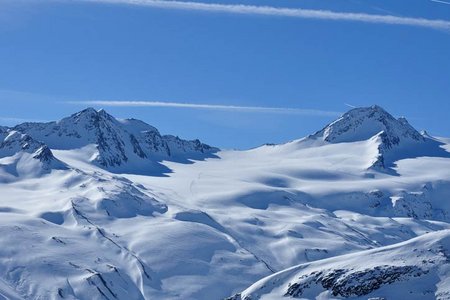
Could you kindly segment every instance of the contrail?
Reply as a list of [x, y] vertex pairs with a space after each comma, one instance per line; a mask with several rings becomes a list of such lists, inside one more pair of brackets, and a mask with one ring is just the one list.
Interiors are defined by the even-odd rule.
[[68, 101], [64, 103], [79, 105], [107, 106], [114, 107], [165, 107], [174, 108], [195, 109], [216, 110], [227, 111], [242, 112], [265, 113], [291, 114], [315, 116], [339, 116], [343, 113], [339, 112], [322, 110], [294, 108], [278, 107], [250, 106], [225, 105], [207, 104], [184, 103], [174, 102], [148, 101], [116, 101], [95, 100], [91, 101]]
[[450, 5], [450, 2], [443, 1], [439, 0], [431, 0], [429, 1], [434, 2], [444, 4]]
[[356, 106], [346, 103], [343, 104], [351, 108], [356, 108]]
[[[325, 10], [316, 10], [296, 8], [286, 8], [267, 6], [261, 6], [237, 4], [229, 4], [209, 3], [185, 1], [144, 0], [77, 0], [84, 2], [111, 4], [120, 4], [151, 7], [165, 9], [185, 10], [235, 14], [250, 15], [261, 15], [309, 19], [338, 21], [349, 21], [378, 24], [399, 25], [420, 27], [450, 30], [450, 21], [445, 20], [395, 16], [391, 15], [384, 15], [361, 13], [338, 12]], [[445, 2], [438, 0], [431, 0], [437, 2]]]

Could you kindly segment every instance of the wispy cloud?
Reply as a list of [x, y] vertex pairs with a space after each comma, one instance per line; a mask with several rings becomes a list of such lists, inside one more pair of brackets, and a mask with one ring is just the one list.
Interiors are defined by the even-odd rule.
[[186, 103], [172, 102], [150, 101], [101, 101], [97, 100], [95, 101], [68, 101], [64, 103], [79, 105], [87, 105], [108, 107], [162, 107], [186, 109], [194, 109], [215, 110], [239, 112], [267, 113], [290, 114], [317, 116], [338, 116], [342, 114], [341, 112], [312, 109], [277, 107], [253, 106], [220, 105], [214, 104], [206, 104]]
[[443, 4], [445, 4], [450, 5], [450, 2], [438, 0], [429, 0], [432, 2]]
[[[77, 0], [85, 2], [112, 4], [121, 4], [152, 7], [164, 9], [190, 10], [212, 12], [251, 15], [261, 15], [323, 20], [338, 21], [350, 21], [379, 24], [398, 25], [411, 26], [450, 30], [450, 21], [444, 20], [409, 17], [403, 17], [391, 15], [382, 15], [362, 13], [339, 12], [324, 10], [316, 10], [296, 8], [286, 8], [267, 6], [260, 6], [237, 4], [229, 4], [209, 3], [185, 1], [146, 0]], [[444, 1], [434, 0], [436, 2], [442, 2]]]

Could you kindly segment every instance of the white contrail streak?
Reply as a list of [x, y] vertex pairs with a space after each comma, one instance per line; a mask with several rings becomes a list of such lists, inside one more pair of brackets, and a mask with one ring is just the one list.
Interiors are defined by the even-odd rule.
[[64, 103], [80, 105], [84, 105], [122, 107], [165, 107], [174, 108], [197, 109], [217, 110], [228, 111], [243, 112], [266, 113], [292, 114], [316, 116], [338, 116], [342, 114], [341, 112], [327, 111], [323, 110], [294, 108], [276, 107], [250, 106], [223, 105], [209, 104], [180, 103], [176, 102], [146, 101], [115, 101], [95, 100], [93, 101], [69, 101]]
[[343, 104], [351, 108], [356, 108], [356, 106], [346, 103]]
[[[110, 4], [121, 4], [152, 7], [164, 9], [190, 10], [199, 11], [237, 14], [274, 16], [321, 20], [340, 21], [350, 21], [379, 24], [400, 25], [421, 27], [450, 30], [450, 21], [444, 20], [409, 17], [402, 17], [390, 15], [384, 15], [360, 13], [339, 12], [324, 10], [316, 10], [296, 8], [286, 8], [267, 6], [260, 6], [237, 4], [228, 4], [176, 1], [152, 0], [79, 0], [77, 1]], [[437, 2], [441, 0], [433, 0]]]
[[450, 5], [450, 2], [443, 1], [439, 0], [429, 0], [432, 2], [444, 4]]

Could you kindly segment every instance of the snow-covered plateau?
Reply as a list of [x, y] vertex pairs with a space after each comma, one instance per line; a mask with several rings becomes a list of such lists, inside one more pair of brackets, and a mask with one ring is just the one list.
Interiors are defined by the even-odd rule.
[[0, 127], [0, 299], [196, 299], [203, 300], [326, 299], [450, 299], [450, 139], [438, 138], [416, 130], [403, 118], [396, 118], [378, 106], [353, 109], [319, 131], [304, 138], [280, 145], [266, 145], [246, 151], [221, 150], [196, 140], [188, 141], [175, 136], [163, 135], [154, 127], [135, 119], [116, 119], [103, 110], [89, 108], [56, 122], [20, 124], [12, 128]]

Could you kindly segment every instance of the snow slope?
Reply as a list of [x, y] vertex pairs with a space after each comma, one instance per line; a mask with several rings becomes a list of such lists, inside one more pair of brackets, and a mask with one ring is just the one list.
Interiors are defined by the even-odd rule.
[[[299, 264], [330, 268], [325, 262], [345, 254], [363, 257], [384, 249], [413, 249], [414, 238], [431, 239], [437, 246], [450, 229], [450, 144], [448, 139], [419, 134], [402, 119], [397, 120], [378, 106], [353, 110], [314, 135], [282, 145], [264, 146], [246, 151], [222, 151], [202, 144], [160, 134], [154, 127], [137, 120], [118, 120], [104, 112], [88, 109], [57, 122], [23, 124], [0, 132], [3, 141], [12, 131], [18, 137], [28, 136], [49, 150], [58, 166], [50, 166], [40, 173], [13, 173], [4, 161], [0, 167], [1, 174], [6, 174], [0, 185], [0, 295], [39, 299], [222, 299], [242, 291], [260, 279]], [[18, 143], [15, 147], [0, 153], [0, 162], [32, 151]], [[437, 281], [433, 279], [412, 292], [416, 296], [432, 287]], [[357, 258], [349, 259], [346, 267], [358, 269]], [[436, 259], [436, 267], [431, 274], [445, 263]], [[277, 292], [267, 290], [268, 295], [283, 297]], [[381, 258], [376, 257], [374, 267], [381, 265]], [[323, 294], [324, 299], [333, 298], [331, 294]], [[376, 164], [382, 155], [384, 164]]]
[[400, 243], [371, 250], [340, 256], [299, 265], [272, 275], [259, 281], [241, 293], [228, 299], [237, 300], [259, 300], [281, 299], [288, 297], [307, 299], [403, 299], [450, 299], [450, 230], [437, 231], [439, 232], [428, 233], [416, 238]]
[[30, 136], [14, 130], [4, 129], [0, 129], [0, 182], [6, 182], [18, 179], [18, 178], [37, 177], [49, 172], [52, 169], [61, 169], [65, 168], [64, 164], [56, 159], [48, 146], [34, 139]]

